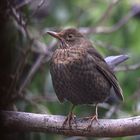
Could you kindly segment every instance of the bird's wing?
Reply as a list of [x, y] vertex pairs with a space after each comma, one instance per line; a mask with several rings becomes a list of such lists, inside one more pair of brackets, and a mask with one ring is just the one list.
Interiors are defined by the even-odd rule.
[[92, 58], [94, 62], [95, 63], [97, 68], [105, 77], [113, 87], [115, 91], [115, 92], [119, 99], [123, 100], [123, 97], [122, 90], [118, 82], [116, 77], [105, 61], [101, 55], [95, 50], [96, 49], [92, 47], [90, 48], [89, 48], [87, 52], [88, 52], [88, 53]]

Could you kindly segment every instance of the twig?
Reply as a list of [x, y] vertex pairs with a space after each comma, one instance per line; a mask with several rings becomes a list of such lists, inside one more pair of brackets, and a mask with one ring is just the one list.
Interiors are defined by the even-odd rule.
[[131, 71], [135, 70], [140, 69], [140, 63], [137, 64], [125, 66], [116, 67], [115, 70], [116, 71]]
[[[57, 97], [54, 95], [50, 93], [49, 94], [51, 95], [46, 95], [42, 96], [44, 95], [39, 95], [30, 97], [32, 101], [37, 102], [35, 103], [40, 103], [48, 101], [46, 102], [54, 102], [58, 101]], [[39, 93], [38, 92], [38, 94], [39, 94]]]
[[19, 4], [15, 6], [16, 11], [17, 10], [26, 5], [32, 2], [32, 0], [25, 0]]
[[106, 113], [104, 118], [109, 118], [107, 119], [111, 118], [112, 114], [113, 115], [116, 111], [117, 113], [118, 107], [117, 105], [114, 105], [111, 107], [110, 108]]
[[28, 25], [29, 22], [32, 17], [36, 15], [36, 14], [43, 5], [45, 2], [45, 0], [41, 0], [40, 3], [38, 0], [38, 4], [35, 10], [31, 13], [30, 18], [29, 17], [26, 21], [26, 25]]
[[45, 1], [46, 0], [41, 0], [38, 4], [36, 9], [35, 10], [32, 14], [31, 17], [33, 17], [39, 10], [43, 5]]
[[19, 12], [17, 12], [15, 8], [10, 5], [9, 4], [10, 12], [9, 10], [10, 13], [8, 14], [12, 14], [11, 15], [15, 20], [17, 22], [17, 26], [19, 30], [20, 30], [22, 34], [30, 40], [32, 40], [32, 39], [27, 28], [27, 24], [26, 23], [23, 19], [23, 18]]
[[103, 21], [107, 20], [107, 18], [116, 4], [120, 1], [116, 0], [112, 0], [108, 6], [106, 10], [103, 14], [103, 16], [102, 14], [100, 18], [97, 22], [96, 24], [98, 27], [101, 23], [102, 24]]
[[[16, 23], [17, 26], [20, 30], [24, 37], [26, 37], [27, 40], [28, 38], [28, 43], [26, 47], [20, 51], [24, 52], [22, 54], [24, 55], [20, 57], [20, 63], [17, 64], [17, 67], [15, 73], [14, 71], [13, 82], [11, 82], [11, 84], [9, 88], [8, 94], [10, 94], [12, 90], [13, 91], [15, 92], [15, 91], [17, 84], [17, 83], [23, 72], [23, 70], [25, 66], [31, 52], [31, 47], [34, 41], [33, 40], [29, 33], [28, 29], [27, 28], [26, 22], [23, 19], [22, 15], [18, 12], [17, 12], [15, 8], [13, 8], [10, 4], [9, 6], [9, 10], [10, 8], [9, 15], [10, 13], [12, 17]], [[21, 93], [21, 92], [23, 89], [25, 85], [24, 84], [23, 82], [23, 86], [22, 86], [17, 90], [20, 90], [16, 93]], [[19, 96], [17, 95], [16, 95], [17, 97]]]
[[[27, 28], [27, 21], [25, 22], [19, 13], [16, 12], [16, 9], [10, 6], [11, 11], [12, 15], [23, 34], [25, 34], [27, 38], [29, 41], [29, 45], [22, 51], [26, 52], [24, 53], [26, 56], [26, 57], [24, 56], [23, 60], [21, 62], [18, 66], [16, 75], [15, 76], [14, 75], [15, 79], [18, 79], [21, 75], [24, 68], [26, 62], [30, 53], [31, 53], [31, 48], [33, 44], [34, 43], [38, 41], [36, 39], [31, 37]], [[34, 74], [38, 69], [42, 63], [45, 58], [47, 59], [50, 55], [49, 56], [50, 52], [50, 49], [45, 46], [47, 48], [45, 53], [41, 54], [40, 55], [34, 65], [31, 69], [25, 80], [20, 87], [18, 91], [19, 96], [23, 90], [27, 85], [30, 81]], [[45, 0], [42, 0], [38, 5], [37, 10], [43, 5], [44, 1]], [[14, 80], [15, 82], [12, 83], [9, 92], [11, 91], [11, 87], [12, 89], [16, 83], [17, 80]], [[19, 74], [20, 72], [20, 76]]]
[[[34, 75], [40, 67], [44, 60], [47, 60], [48, 61], [51, 55], [51, 52], [55, 46], [55, 44], [50, 44], [50, 46], [45, 46], [45, 51], [41, 53], [40, 54], [37, 59], [36, 61], [30, 70], [27, 76], [24, 81], [20, 87], [19, 92], [19, 96], [23, 90], [29, 83]], [[34, 42], [38, 47], [39, 49], [40, 47], [40, 50], [44, 48], [43, 44], [38, 41], [34, 41]]]
[[125, 25], [132, 17], [136, 15], [139, 11], [136, 11], [132, 13], [133, 12], [129, 11], [128, 14], [118, 21], [118, 23], [117, 23], [111, 27], [108, 27], [100, 26], [93, 28], [95, 27], [88, 28], [90, 27], [83, 27], [79, 28], [80, 31], [85, 34], [89, 34], [93, 33], [100, 34], [102, 33], [103, 34], [111, 33], [116, 31]]
[[99, 47], [107, 49], [107, 50], [115, 53], [116, 54], [123, 54], [124, 52], [125, 51], [121, 48], [119, 48], [119, 47], [114, 45], [107, 42], [102, 41], [98, 40], [94, 40], [95, 45]]
[[23, 96], [19, 97], [24, 101], [28, 102], [28, 103], [34, 107], [41, 113], [50, 114], [50, 111], [46, 108], [48, 107], [42, 106], [44, 105], [39, 104], [34, 101], [29, 97]]
[[77, 119], [75, 119], [75, 123], [72, 123], [70, 128], [68, 124], [64, 127], [62, 127], [65, 117], [61, 116], [54, 115], [50, 115], [38, 114], [21, 112], [7, 111], [2, 111], [0, 112], [1, 116], [0, 123], [1, 128], [1, 132], [4, 131], [26, 132], [43, 132], [59, 134], [65, 135], [78, 136], [85, 136], [104, 137], [116, 137], [125, 136], [140, 135], [140, 116], [133, 117], [129, 118], [117, 119], [99, 119], [97, 124], [96, 120], [90, 128], [88, 128], [88, 127], [90, 123], [90, 120], [86, 120], [81, 118]]
[[26, 86], [30, 81], [34, 74], [38, 69], [42, 63], [43, 60], [45, 56], [41, 54], [42, 55], [39, 55], [38, 59], [36, 61], [28, 74], [26, 78], [20, 87], [19, 92], [20, 95], [21, 93]]

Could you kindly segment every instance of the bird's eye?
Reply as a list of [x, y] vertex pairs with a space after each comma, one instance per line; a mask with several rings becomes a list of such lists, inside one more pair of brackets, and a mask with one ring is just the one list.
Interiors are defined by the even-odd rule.
[[74, 35], [72, 34], [68, 34], [67, 39], [68, 40], [72, 40], [74, 37]]

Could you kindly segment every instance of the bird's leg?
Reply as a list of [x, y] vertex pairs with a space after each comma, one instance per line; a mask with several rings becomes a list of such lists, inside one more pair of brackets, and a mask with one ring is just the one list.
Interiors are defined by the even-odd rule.
[[96, 104], [95, 107], [95, 114], [96, 115], [92, 116], [91, 120], [91, 124], [95, 119], [98, 123], [98, 104]]
[[68, 122], [69, 127], [71, 127], [71, 123], [75, 118], [75, 114], [74, 116], [73, 111], [75, 107], [75, 105], [72, 105], [72, 106], [68, 115], [63, 123], [64, 124], [61, 126], [65, 127], [65, 126]]
[[95, 108], [95, 115], [93, 116], [84, 117], [83, 119], [87, 120], [91, 119], [89, 120], [94, 120], [98, 121], [98, 107], [96, 103]]
[[88, 127], [87, 128], [87, 129], [91, 128], [93, 121], [99, 122], [98, 121], [98, 104], [96, 104], [95, 107], [95, 115], [93, 116], [91, 116], [90, 120], [91, 118], [91, 121]]

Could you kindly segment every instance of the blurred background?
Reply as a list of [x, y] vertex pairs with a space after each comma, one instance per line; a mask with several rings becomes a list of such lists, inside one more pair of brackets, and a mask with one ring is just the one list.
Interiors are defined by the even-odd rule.
[[[19, 71], [15, 71], [16, 77], [19, 77], [18, 83], [16, 87], [19, 91], [19, 95], [16, 99], [16, 107], [19, 111], [62, 115], [67, 115], [70, 105], [69, 101], [61, 104], [58, 100], [54, 92], [49, 71], [49, 60], [53, 52], [57, 47], [57, 42], [53, 38], [46, 34], [46, 31], [51, 30], [59, 31], [59, 30], [70, 27], [76, 27], [90, 39], [95, 45], [97, 50], [105, 57], [115, 55], [125, 54], [129, 55], [129, 59], [125, 62], [115, 68], [116, 75], [123, 90], [124, 98], [125, 99], [123, 103], [118, 101], [115, 97], [111, 97], [107, 102], [99, 106], [99, 118], [123, 118], [138, 115], [140, 115], [140, 0], [88, 0], [68, 0], [70, 1], [62, 0], [16, 0], [11, 9], [12, 13], [11, 14], [14, 28], [13, 39], [16, 45], [16, 49], [18, 53], [14, 59], [14, 67], [19, 68]], [[97, 140], [110, 140], [111, 138], [75, 137], [71, 137], [59, 135], [43, 133], [22, 133], [19, 137], [20, 140]], [[92, 115], [95, 109], [94, 106], [82, 105], [84, 106], [77, 106], [74, 112], [78, 118]], [[140, 136], [132, 136], [134, 137], [112, 138], [118, 140], [140, 140]]]

